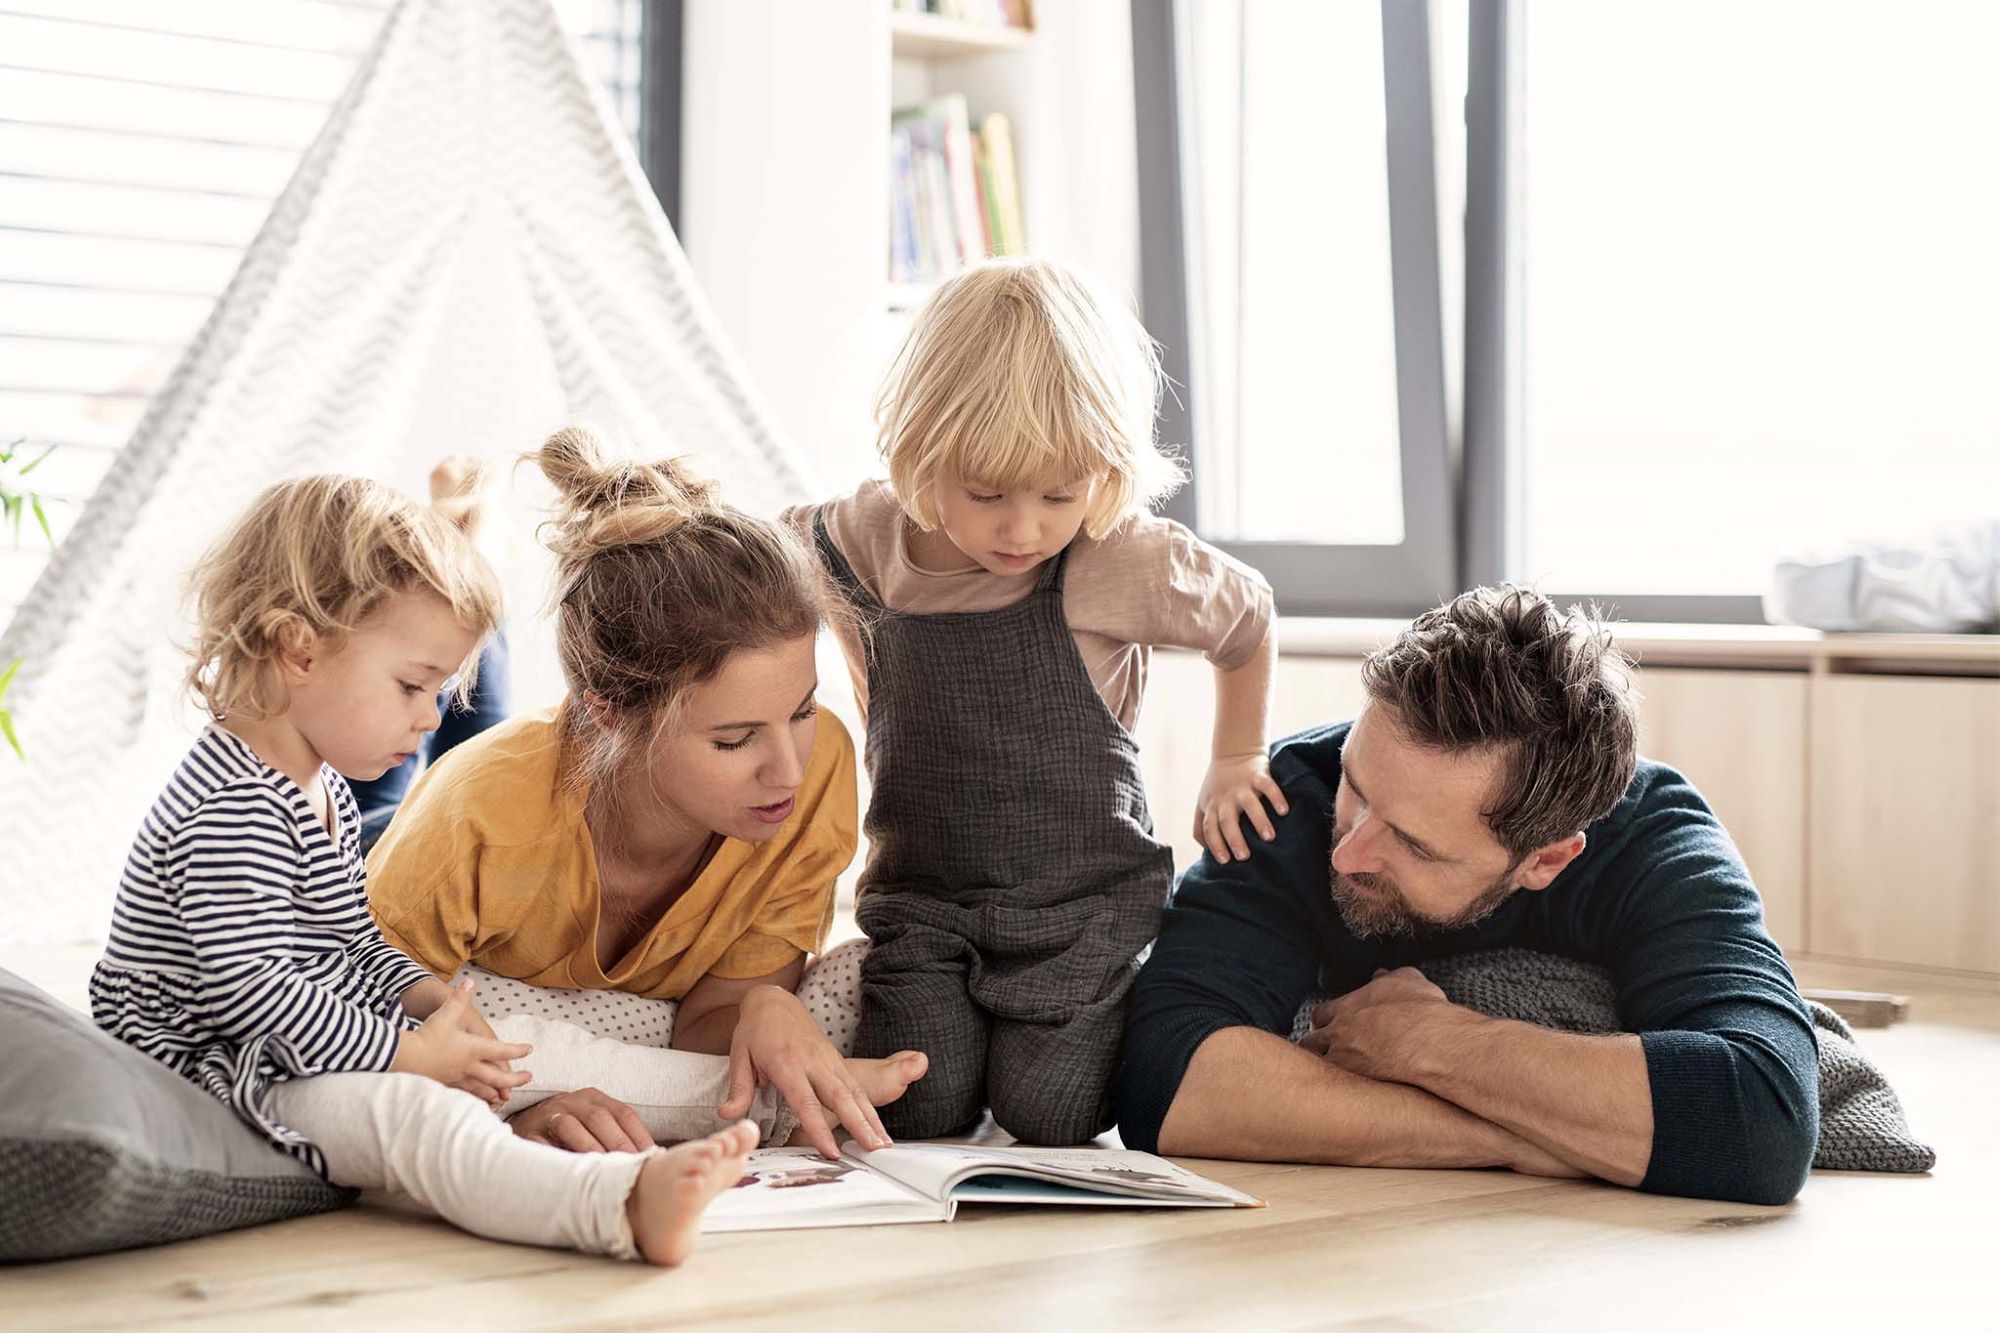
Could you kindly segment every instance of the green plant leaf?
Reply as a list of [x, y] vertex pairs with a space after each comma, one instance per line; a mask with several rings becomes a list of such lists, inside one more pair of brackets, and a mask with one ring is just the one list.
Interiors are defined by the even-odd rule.
[[0, 671], [0, 697], [4, 697], [15, 676], [25, 660], [17, 657], [4, 671]]
[[40, 495], [29, 495], [29, 500], [34, 516], [46, 541], [53, 550], [55, 545], [52, 533], [41, 499]]
[[3, 736], [18, 758], [25, 760], [25, 753], [15, 732], [10, 711], [0, 709], [0, 736]]
[[55, 446], [49, 446], [44, 452], [32, 461], [18, 468], [18, 475], [24, 476], [33, 471], [51, 456], [55, 451]]

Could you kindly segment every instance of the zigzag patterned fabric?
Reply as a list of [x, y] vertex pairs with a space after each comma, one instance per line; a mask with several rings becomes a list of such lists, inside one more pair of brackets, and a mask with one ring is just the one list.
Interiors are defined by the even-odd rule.
[[196, 555], [260, 489], [285, 476], [337, 469], [407, 483], [446, 451], [511, 458], [566, 420], [590, 420], [655, 452], [689, 455], [743, 507], [770, 512], [815, 490], [730, 350], [624, 137], [545, 0], [401, 0], [284, 191], [213, 312], [0, 639], [0, 663], [25, 660], [9, 696], [31, 762], [0, 761], [0, 940], [18, 943], [100, 938], [131, 833], [200, 722], [179, 698], [181, 581]]

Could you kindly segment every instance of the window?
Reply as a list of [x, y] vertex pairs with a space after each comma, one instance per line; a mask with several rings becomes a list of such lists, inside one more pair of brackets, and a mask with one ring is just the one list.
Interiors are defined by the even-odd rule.
[[[0, 0], [0, 442], [21, 438], [58, 448], [30, 480], [56, 501], [49, 515], [59, 538], [230, 279], [239, 258], [383, 22], [389, 0], [181, 0]], [[640, 0], [561, 0], [557, 9], [630, 131], [640, 124]], [[0, 532], [0, 624], [25, 595], [47, 552], [31, 526], [18, 544]]]
[[1265, 569], [1288, 610], [1392, 609], [1442, 596], [1454, 571], [1449, 501], [1428, 21], [1422, 5], [1325, 5], [1312, 0], [1134, 0], [1134, 36], [1139, 74], [1146, 312], [1186, 411], [1162, 427], [1168, 441], [1189, 440], [1195, 482], [1175, 512], [1208, 538]]
[[[1378, 7], [1288, 0], [1133, 0], [1145, 204], [1145, 314], [1184, 387], [1189, 419], [1162, 424], [1167, 439], [1193, 437], [1194, 497], [1177, 515], [1266, 568], [1287, 611], [1411, 614], [1461, 586], [1510, 578], [1605, 602], [1627, 618], [1758, 620], [1765, 576], [1779, 555], [1824, 542], [1897, 536], [2000, 512], [2000, 402], [1989, 386], [2000, 357], [2000, 252], [1987, 233], [2000, 207], [2000, 176], [1984, 166], [2000, 105], [1984, 56], [2000, 45], [2000, 10], [1968, 0], [1913, 6], [1700, 0], [1678, 6], [1386, 0]], [[1435, 173], [1444, 226], [1410, 205], [1416, 162]], [[1452, 470], [1435, 465], [1431, 432], [1463, 419]], [[1443, 379], [1412, 333], [1423, 320], [1445, 330]], [[1438, 114], [1423, 122], [1414, 88], [1430, 86]]]
[[1759, 592], [1775, 558], [1804, 544], [1902, 532], [2000, 512], [2000, 400], [1991, 387], [2000, 359], [2000, 248], [1993, 244], [2000, 180], [1989, 164], [2000, 105], [1989, 66], [2000, 41], [2000, 9], [1979, 3], [1908, 6], [1763, 0], [1753, 6], [1701, 0], [1676, 6], [1556, 5], [1523, 7], [1517, 105], [1521, 308], [1520, 571], [1557, 590], [1610, 594], [1744, 596]]

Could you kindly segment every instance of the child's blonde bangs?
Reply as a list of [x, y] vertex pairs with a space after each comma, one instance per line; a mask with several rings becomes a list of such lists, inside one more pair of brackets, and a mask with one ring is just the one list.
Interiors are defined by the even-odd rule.
[[988, 262], [946, 283], [927, 306], [893, 368], [878, 409], [882, 451], [898, 494], [913, 519], [928, 529], [938, 524], [934, 487], [962, 480], [1006, 490], [1098, 481], [1083, 527], [1090, 537], [1101, 537], [1129, 515], [1169, 493], [1183, 480], [1180, 467], [1156, 449], [1153, 434], [1160, 375], [1152, 343], [1131, 313], [1066, 271], [1043, 261]]

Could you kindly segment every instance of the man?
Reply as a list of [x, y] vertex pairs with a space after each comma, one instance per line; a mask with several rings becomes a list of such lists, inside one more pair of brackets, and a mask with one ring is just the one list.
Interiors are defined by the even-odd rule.
[[[1183, 876], [1135, 990], [1116, 1093], [1127, 1145], [1187, 1156], [1409, 1167], [1504, 1167], [1544, 1175], [1586, 1175], [1662, 1193], [1776, 1204], [1793, 1198], [1811, 1165], [1817, 1134], [1817, 1052], [1809, 1016], [1734, 845], [1694, 788], [1672, 769], [1636, 759], [1636, 708], [1626, 663], [1599, 625], [1523, 589], [1479, 588], [1426, 615], [1363, 666], [1368, 701], [1357, 720], [1304, 732], [1272, 747], [1272, 771], [1291, 806], [1274, 839], [1225, 864], [1206, 856]], [[1623, 1034], [1577, 1035], [1489, 1017], [1451, 1003], [1420, 972], [1425, 959], [1513, 946], [1596, 963], [1612, 977]], [[1287, 1040], [1302, 1001], [1316, 992], [1340, 997], [1317, 1008], [1303, 1043]]]

